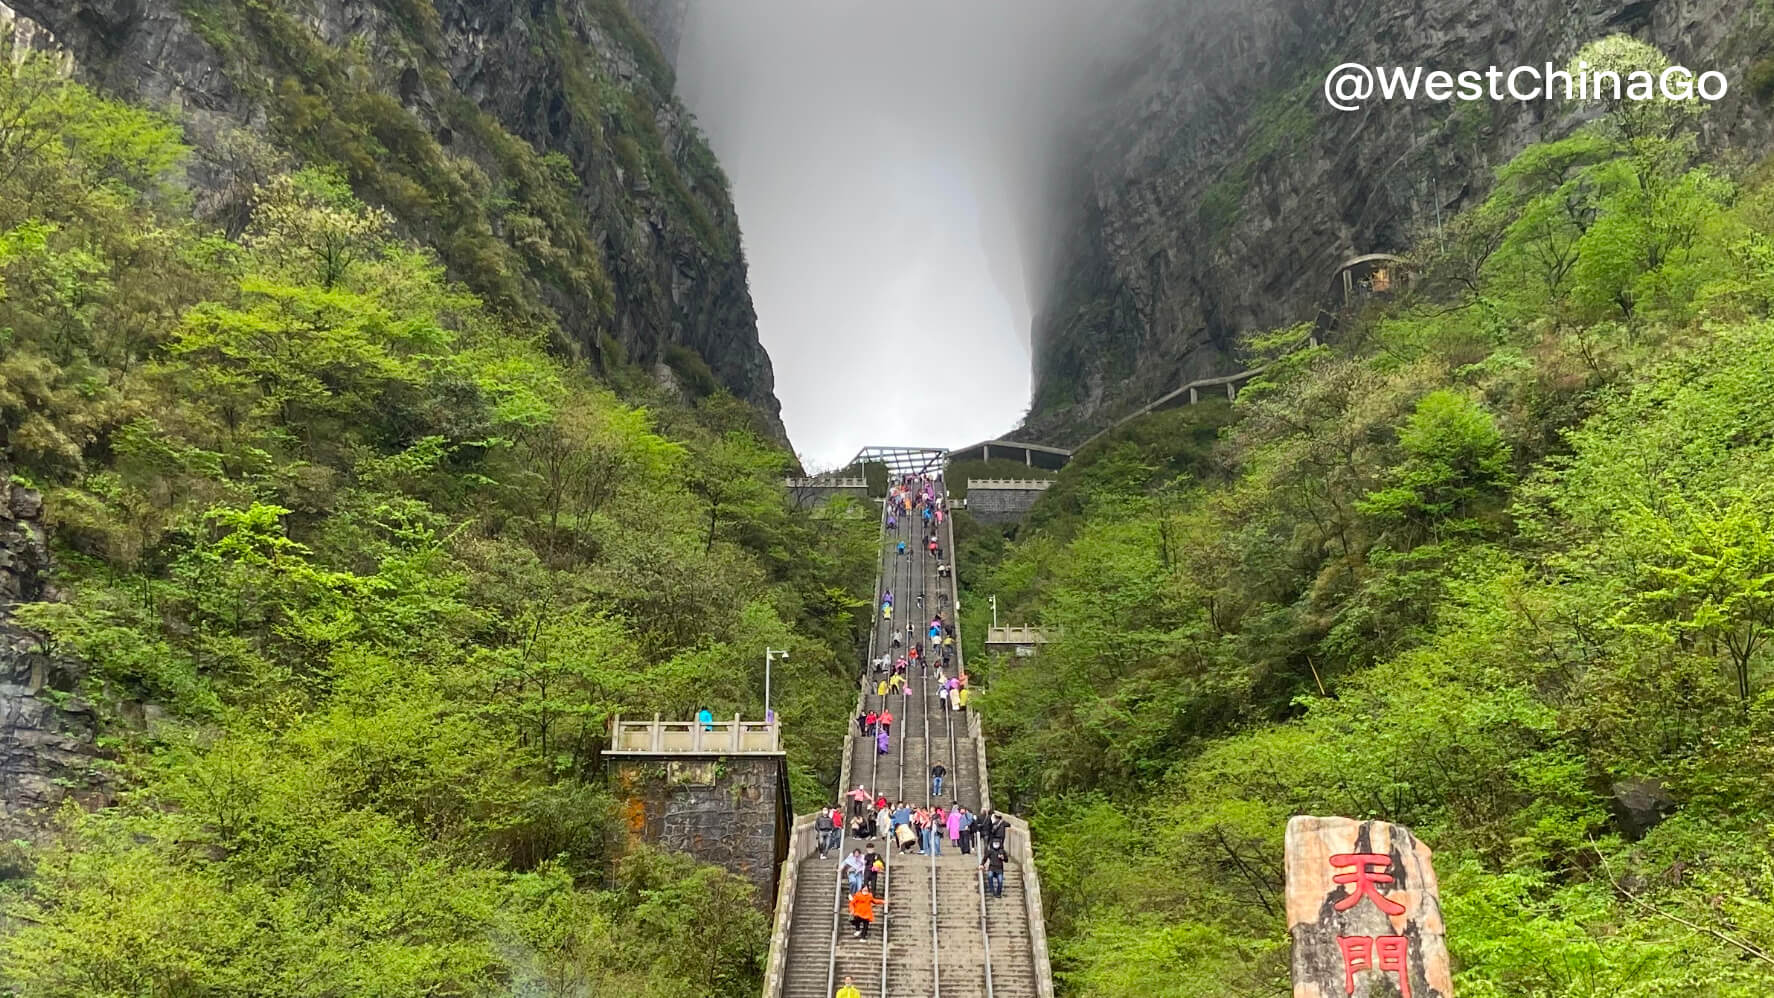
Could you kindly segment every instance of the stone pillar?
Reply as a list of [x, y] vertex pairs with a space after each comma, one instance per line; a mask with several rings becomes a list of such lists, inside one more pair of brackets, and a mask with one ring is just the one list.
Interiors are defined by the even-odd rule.
[[1401, 825], [1336, 817], [1293, 816], [1286, 830], [1287, 919], [1292, 940], [1293, 998], [1452, 998], [1451, 974], [1437, 884], [1429, 850]]
[[1198, 388], [1192, 385], [1188, 390], [1190, 404], [1195, 404], [1199, 401]]

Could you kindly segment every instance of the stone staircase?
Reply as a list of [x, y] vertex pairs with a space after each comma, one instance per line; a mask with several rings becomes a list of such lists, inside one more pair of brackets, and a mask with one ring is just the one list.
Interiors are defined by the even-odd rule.
[[[804, 860], [793, 899], [796, 919], [805, 929], [790, 936], [782, 993], [783, 998], [830, 998], [846, 972], [856, 975], [858, 980], [869, 980], [853, 962], [842, 962], [837, 978], [831, 989], [827, 990], [831, 945], [830, 930], [838, 905], [835, 879], [836, 861]], [[815, 930], [822, 922], [828, 930], [823, 934]]]
[[981, 906], [978, 884], [977, 856], [945, 853], [937, 862], [938, 878], [937, 944], [942, 967], [941, 994], [946, 998], [983, 998], [987, 995], [983, 954], [985, 950], [980, 935]]
[[[765, 998], [829, 998], [848, 975], [866, 998], [1052, 998], [1052, 981], [1046, 963], [1044, 929], [1030, 912], [1040, 907], [1024, 883], [1028, 856], [1026, 825], [1006, 870], [1004, 897], [983, 897], [977, 852], [964, 856], [944, 839], [942, 856], [901, 854], [884, 837], [876, 844], [888, 862], [884, 907], [867, 942], [854, 938], [838, 881], [838, 859], [866, 843], [846, 836], [839, 853], [822, 862], [798, 839], [792, 887], [785, 881], [772, 948]], [[909, 673], [910, 694], [875, 696], [872, 673], [860, 702], [863, 710], [886, 707], [894, 713], [889, 754], [878, 757], [873, 737], [855, 734], [853, 717], [844, 770], [844, 793], [860, 785], [870, 792], [917, 806], [931, 802], [929, 770], [939, 760], [947, 770], [941, 804], [958, 799], [977, 815], [986, 797], [978, 743], [967, 711], [950, 711], [936, 692], [934, 667], [925, 675], [914, 665]], [[893, 590], [901, 616], [891, 624], [877, 620], [871, 654], [881, 655], [896, 634], [903, 639], [906, 619], [921, 627], [952, 582], [935, 577], [935, 561], [917, 550], [903, 558], [895, 553], [897, 541], [916, 537], [903, 527], [883, 534], [882, 586]], [[926, 593], [926, 607], [919, 611], [914, 601], [917, 593]], [[952, 532], [943, 546], [953, 552]]]
[[889, 919], [888, 962], [885, 993], [893, 995], [926, 996], [936, 993], [931, 955], [931, 882], [929, 858], [915, 853], [894, 857]]
[[1026, 904], [1022, 870], [1016, 863], [1007, 863], [1005, 872], [1003, 898], [985, 898], [987, 935], [990, 941], [992, 985], [992, 998], [1035, 998], [1039, 995], [1028, 911]]

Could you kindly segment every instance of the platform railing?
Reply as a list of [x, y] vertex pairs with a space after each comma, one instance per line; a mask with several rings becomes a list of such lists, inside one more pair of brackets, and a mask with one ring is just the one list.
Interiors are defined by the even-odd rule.
[[605, 753], [673, 754], [782, 754], [780, 726], [777, 721], [747, 721], [737, 714], [730, 720], [689, 721], [663, 720], [659, 714], [650, 721], [623, 720], [619, 715], [612, 720], [610, 745]]

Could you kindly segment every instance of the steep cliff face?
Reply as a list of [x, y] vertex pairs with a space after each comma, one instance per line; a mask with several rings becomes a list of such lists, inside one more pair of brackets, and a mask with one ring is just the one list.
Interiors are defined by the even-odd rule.
[[98, 722], [92, 706], [72, 693], [80, 679], [79, 663], [63, 659], [44, 647], [41, 637], [12, 623], [14, 606], [56, 597], [49, 581], [50, 562], [41, 496], [34, 490], [10, 481], [10, 468], [0, 461], [0, 835], [7, 839], [33, 838], [47, 828], [53, 811], [70, 796], [89, 804], [107, 798], [108, 782], [96, 765]]
[[1184, 381], [1236, 371], [1231, 353], [1238, 333], [1312, 319], [1338, 265], [1355, 254], [1406, 249], [1412, 234], [1484, 197], [1495, 169], [1530, 142], [1561, 136], [1581, 121], [1569, 104], [1370, 102], [1358, 112], [1336, 112], [1321, 97], [1322, 75], [1341, 62], [1464, 70], [1567, 62], [1584, 43], [1617, 32], [1641, 37], [1691, 69], [1726, 71], [1732, 94], [1705, 117], [1705, 141], [1765, 149], [1769, 125], [1745, 82], [1745, 68], [1774, 46], [1774, 33], [1752, 0], [1637, 0], [1633, 2], [1514, 0], [1485, 4], [1449, 0], [1153, 0], [1140, 44], [1098, 82], [1099, 100], [1083, 109], [1060, 154], [1046, 236], [1047, 256], [1031, 268], [1045, 289], [1034, 320], [1035, 392], [1026, 431], [1036, 438], [1070, 442]]
[[368, 200], [387, 206], [411, 233], [435, 247], [456, 276], [499, 306], [558, 326], [568, 347], [607, 371], [631, 362], [691, 386], [709, 377], [759, 409], [768, 431], [783, 437], [770, 362], [758, 340], [736, 222], [723, 173], [672, 92], [672, 69], [648, 31], [660, 32], [669, 51], [682, 17], [681, 0], [560, 0], [324, 0], [304, 6], [223, 0], [8, 0], [73, 55], [78, 74], [109, 91], [169, 108], [180, 116], [198, 153], [199, 209], [225, 225], [239, 225], [250, 187], [270, 170], [293, 163], [336, 166]]

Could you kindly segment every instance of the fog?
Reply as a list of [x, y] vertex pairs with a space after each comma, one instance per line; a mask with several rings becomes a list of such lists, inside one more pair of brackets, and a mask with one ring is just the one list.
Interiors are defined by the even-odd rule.
[[1125, 0], [692, 0], [677, 61], [680, 93], [708, 136], [732, 182], [762, 341], [771, 355], [789, 436], [810, 469], [837, 467], [865, 444], [899, 444], [957, 447], [1002, 433], [1021, 420], [1030, 396], [1030, 305], [1039, 293], [1041, 228], [1058, 128], [1071, 114], [1090, 69], [1117, 45], [1106, 10], [1128, 8]]

